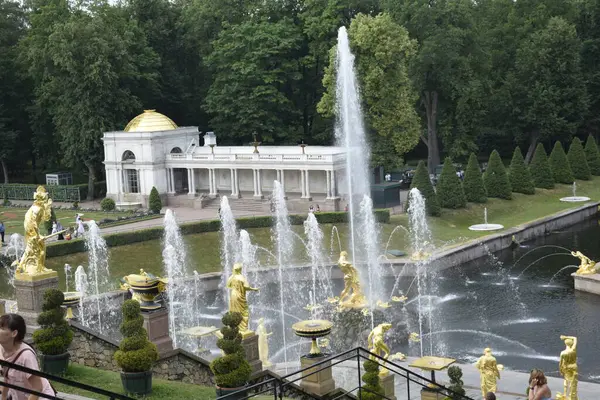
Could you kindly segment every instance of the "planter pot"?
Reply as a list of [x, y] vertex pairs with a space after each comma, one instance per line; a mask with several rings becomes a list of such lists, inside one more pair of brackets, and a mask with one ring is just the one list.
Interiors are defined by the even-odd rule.
[[123, 387], [126, 393], [131, 393], [141, 395], [150, 394], [152, 391], [152, 371], [147, 371], [143, 372], [139, 372], [133, 373], [121, 372], [121, 379]]
[[[216, 385], [216, 390], [217, 400], [223, 396], [232, 395], [223, 400], [239, 400], [244, 399], [247, 395], [246, 386], [235, 388], [222, 388]], [[230, 395], [235, 392], [237, 394]]]
[[68, 366], [70, 354], [66, 352], [58, 355], [49, 355], [41, 354], [39, 355], [40, 363], [40, 367], [41, 371], [52, 375], [56, 375], [61, 376], [65, 374]]

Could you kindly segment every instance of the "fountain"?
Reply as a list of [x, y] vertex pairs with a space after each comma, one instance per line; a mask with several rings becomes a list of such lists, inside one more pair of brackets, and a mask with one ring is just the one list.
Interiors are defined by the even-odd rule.
[[564, 197], [560, 198], [560, 201], [565, 202], [583, 202], [588, 201], [591, 199], [588, 197], [582, 196], [578, 196], [576, 195], [577, 185], [575, 181], [574, 181], [572, 185], [572, 196]]
[[[109, 270], [109, 255], [106, 242], [100, 234], [100, 230], [97, 224], [93, 220], [88, 222], [89, 230], [84, 238], [86, 247], [88, 254], [88, 287], [90, 291], [85, 293], [92, 297], [87, 299], [93, 304], [96, 313], [88, 312], [90, 319], [86, 319], [87, 326], [94, 324], [97, 330], [101, 333], [105, 333], [105, 327], [103, 323], [103, 314], [102, 309], [106, 307], [102, 300], [101, 295], [111, 289], [109, 279], [110, 275]], [[86, 308], [84, 303], [82, 308]], [[95, 319], [90, 318], [95, 316]]]
[[240, 260], [238, 241], [238, 234], [236, 230], [236, 224], [227, 196], [222, 196], [220, 203], [220, 211], [219, 216], [221, 224], [221, 252], [222, 270], [223, 272], [220, 286], [223, 292], [223, 298], [227, 303], [228, 299], [228, 292], [225, 286], [227, 277], [231, 275], [232, 265]]
[[492, 231], [502, 229], [504, 228], [504, 226], [500, 224], [492, 224], [488, 223], [487, 212], [487, 208], [488, 207], [484, 208], [484, 223], [482, 224], [477, 224], [469, 226], [469, 230], [476, 231]]

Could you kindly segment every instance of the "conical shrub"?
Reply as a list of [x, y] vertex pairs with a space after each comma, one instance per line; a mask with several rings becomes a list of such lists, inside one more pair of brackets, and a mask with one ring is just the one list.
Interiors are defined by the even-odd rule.
[[[421, 193], [425, 200], [427, 214], [431, 216], [439, 216], [441, 212], [439, 201], [430, 179], [427, 169], [424, 162], [420, 161], [416, 170], [412, 181], [411, 188], [417, 188]], [[407, 209], [411, 206], [409, 203]]]
[[571, 184], [574, 180], [573, 175], [566, 154], [562, 145], [558, 140], [554, 146], [549, 158], [549, 162], [552, 173], [553, 179], [555, 183]]
[[569, 149], [568, 156], [568, 160], [572, 170], [573, 174], [576, 179], [585, 180], [590, 180], [591, 178], [590, 168], [589, 168], [583, 146], [579, 138], [575, 137], [572, 141]]
[[600, 154], [598, 150], [597, 144], [595, 140], [592, 135], [589, 135], [587, 139], [585, 147], [585, 151], [586, 157], [591, 174], [595, 176], [600, 176]]
[[158, 353], [156, 345], [149, 341], [146, 329], [143, 328], [144, 319], [141, 314], [140, 305], [136, 300], [131, 299], [125, 301], [122, 306], [123, 321], [120, 327], [120, 331], [123, 336], [118, 349], [114, 354], [114, 359], [124, 372], [141, 372], [150, 371], [154, 363], [158, 358]]
[[223, 337], [217, 340], [217, 346], [223, 351], [224, 355], [218, 357], [211, 362], [210, 367], [215, 377], [215, 382], [218, 386], [226, 388], [235, 388], [245, 386], [251, 377], [252, 369], [246, 358], [245, 351], [242, 345], [242, 336], [239, 331], [239, 326], [242, 320], [242, 313], [234, 312], [228, 312], [223, 315], [222, 320], [223, 326], [220, 331]]
[[527, 194], [535, 194], [535, 189], [531, 176], [527, 167], [525, 164], [520, 148], [518, 146], [514, 151], [509, 170], [509, 179], [513, 192]]
[[477, 158], [475, 154], [471, 153], [465, 173], [463, 184], [464, 193], [468, 202], [483, 203], [487, 202], [487, 195], [483, 181], [481, 170], [479, 166]]
[[536, 188], [550, 189], [554, 188], [554, 181], [552, 173], [545, 149], [540, 142], [537, 147], [529, 167], [530, 174]]
[[439, 201], [441, 207], [444, 208], [454, 209], [463, 208], [466, 206], [466, 199], [461, 180], [457, 175], [451, 159], [448, 156], [445, 160], [436, 188]]
[[379, 372], [379, 366], [377, 362], [370, 360], [366, 360], [363, 365], [365, 372], [362, 377], [362, 380], [365, 384], [359, 393], [359, 399], [364, 400], [382, 400], [383, 398], [384, 390], [381, 385], [380, 381]]
[[491, 154], [488, 162], [488, 166], [483, 176], [483, 179], [486, 190], [489, 197], [494, 197], [504, 199], [512, 199], [512, 191], [508, 176], [499, 154], [495, 149]]

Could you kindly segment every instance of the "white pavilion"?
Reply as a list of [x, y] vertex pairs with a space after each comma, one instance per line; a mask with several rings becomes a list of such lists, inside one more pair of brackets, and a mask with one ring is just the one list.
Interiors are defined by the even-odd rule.
[[148, 207], [148, 198], [152, 187], [156, 187], [165, 206], [208, 207], [218, 207], [217, 197], [225, 195], [231, 199], [232, 208], [261, 211], [269, 210], [269, 199], [276, 179], [282, 183], [290, 210], [296, 212], [306, 212], [310, 205], [319, 205], [321, 210], [338, 210], [340, 206], [339, 188], [345, 166], [345, 153], [341, 147], [313, 146], [262, 146], [256, 142], [251, 146], [218, 146], [215, 133], [211, 132], [204, 133], [201, 145], [199, 127], [178, 127], [170, 118], [153, 110], [146, 110], [129, 122], [123, 131], [105, 132], [103, 136], [107, 187], [107, 197], [114, 199], [119, 209]]

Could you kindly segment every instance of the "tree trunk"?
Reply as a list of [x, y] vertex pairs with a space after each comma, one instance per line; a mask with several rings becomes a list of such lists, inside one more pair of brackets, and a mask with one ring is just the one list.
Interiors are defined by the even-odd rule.
[[438, 95], [437, 91], [425, 91], [423, 102], [426, 110], [427, 122], [427, 136], [428, 158], [428, 169], [430, 174], [434, 172], [436, 166], [440, 164], [440, 159], [439, 146], [437, 134], [437, 117]]
[[537, 131], [533, 131], [530, 138], [530, 143], [528, 149], [525, 159], [525, 161], [528, 165], [530, 163], [535, 151], [539, 138], [539, 134]]
[[8, 172], [5, 161], [4, 159], [0, 159], [0, 163], [2, 167], [4, 176], [4, 183], [7, 184], [9, 183], [9, 179]]
[[94, 198], [94, 183], [96, 179], [95, 174], [95, 168], [93, 164], [91, 163], [86, 163], [86, 165], [88, 169], [88, 189], [87, 200], [91, 202]]

